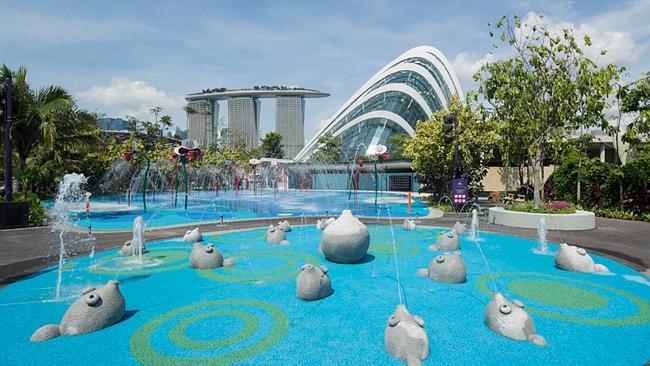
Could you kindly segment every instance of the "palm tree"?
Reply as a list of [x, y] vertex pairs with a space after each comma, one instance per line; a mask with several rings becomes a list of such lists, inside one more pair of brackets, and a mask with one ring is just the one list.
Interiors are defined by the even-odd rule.
[[43, 143], [46, 147], [53, 148], [57, 135], [57, 126], [54, 118], [56, 114], [69, 108], [74, 104], [73, 98], [65, 89], [53, 85], [42, 88], [34, 92], [30, 88], [26, 80], [27, 72], [25, 68], [21, 67], [14, 73], [4, 64], [0, 69], [0, 77], [3, 81], [9, 74], [14, 76], [14, 97], [15, 103], [12, 130], [11, 130], [13, 146], [18, 154], [19, 160], [19, 172], [23, 172], [26, 166], [27, 159], [30, 153], [38, 144]]

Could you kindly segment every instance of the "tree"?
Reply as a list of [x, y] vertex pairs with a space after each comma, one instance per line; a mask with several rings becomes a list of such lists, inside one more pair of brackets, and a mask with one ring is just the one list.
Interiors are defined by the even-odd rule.
[[172, 125], [172, 120], [171, 116], [167, 115], [163, 115], [160, 119], [161, 129], [161, 133], [162, 135], [162, 130], [166, 129], [170, 129]]
[[405, 133], [399, 133], [397, 134], [393, 134], [389, 137], [388, 142], [388, 150], [390, 153], [391, 157], [396, 158], [401, 158], [405, 157], [404, 150], [406, 144], [412, 139], [409, 135]]
[[340, 157], [342, 152], [342, 143], [339, 137], [335, 137], [328, 133], [329, 134], [322, 135], [318, 140], [319, 146], [315, 152], [310, 155], [309, 161], [319, 163], [335, 163], [340, 161]]
[[261, 145], [260, 148], [262, 156], [268, 158], [273, 158], [282, 159], [284, 156], [284, 152], [283, 150], [284, 146], [282, 143], [282, 136], [278, 133], [272, 132], [268, 132], [265, 136], [261, 141]]
[[[411, 160], [413, 168], [418, 174], [419, 181], [424, 185], [426, 190], [438, 195], [449, 193], [450, 184], [453, 177], [454, 151], [454, 145], [458, 145], [459, 153], [459, 163], [458, 170], [461, 178], [466, 178], [470, 183], [470, 187], [475, 191], [480, 188], [481, 181], [488, 172], [484, 162], [492, 157], [496, 139], [495, 122], [490, 119], [484, 119], [480, 113], [471, 104], [462, 102], [455, 96], [445, 109], [435, 112], [427, 121], [419, 122], [416, 127], [416, 135], [404, 146], [404, 155]], [[458, 119], [458, 125], [453, 131], [453, 140], [451, 144], [445, 142], [445, 134], [443, 130], [444, 118], [450, 114], [456, 114]]]
[[[566, 135], [579, 129], [608, 123], [603, 111], [609, 106], [607, 99], [613, 92], [613, 81], [619, 76], [619, 69], [612, 64], [601, 68], [585, 56], [571, 29], [565, 29], [559, 34], [551, 34], [540, 15], [537, 24], [526, 24], [516, 15], [512, 17], [503, 16], [494, 26], [494, 30], [500, 34], [499, 39], [514, 53], [511, 58], [483, 65], [473, 78], [480, 84], [476, 100], [485, 101], [485, 111], [500, 122], [500, 135], [504, 137], [501, 144], [505, 153], [524, 154], [532, 171], [532, 181], [535, 205], [540, 206], [543, 202], [543, 170], [545, 156], [552, 142], [561, 141]], [[584, 36], [583, 43], [587, 46], [591, 45], [590, 37]], [[496, 35], [490, 31], [491, 38]]]
[[[157, 107], [154, 107], [149, 110], [154, 116], [154, 122], [157, 127], [158, 125], [158, 117], [159, 113], [163, 111], [163, 108], [159, 106], [155, 106]], [[162, 133], [163, 129], [161, 125], [160, 129], [160, 133], [162, 137]]]
[[622, 101], [621, 106], [621, 110], [626, 113], [632, 113], [637, 116], [628, 125], [623, 137], [624, 141], [634, 144], [638, 144], [650, 137], [650, 71], [640, 79], [621, 88], [619, 93], [619, 97]]

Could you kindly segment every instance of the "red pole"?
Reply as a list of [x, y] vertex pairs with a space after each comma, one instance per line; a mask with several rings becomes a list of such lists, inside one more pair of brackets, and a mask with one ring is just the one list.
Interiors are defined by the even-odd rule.
[[408, 195], [408, 212], [411, 213], [412, 211], [412, 206], [411, 193], [409, 190]]

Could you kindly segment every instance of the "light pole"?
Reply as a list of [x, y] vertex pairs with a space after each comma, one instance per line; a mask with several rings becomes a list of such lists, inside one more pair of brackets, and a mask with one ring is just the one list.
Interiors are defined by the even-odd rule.
[[12, 162], [12, 150], [11, 137], [12, 115], [12, 90], [13, 88], [12, 77], [9, 73], [6, 78], [4, 83], [0, 89], [1, 99], [4, 99], [4, 137], [3, 141], [4, 145], [4, 170], [5, 192], [4, 198], [6, 202], [13, 202]]

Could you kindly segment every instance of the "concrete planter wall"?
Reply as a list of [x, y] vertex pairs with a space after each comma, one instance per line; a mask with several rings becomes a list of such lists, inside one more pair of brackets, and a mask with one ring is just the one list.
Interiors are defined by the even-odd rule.
[[595, 228], [595, 214], [592, 212], [578, 210], [572, 214], [547, 214], [520, 212], [505, 210], [503, 207], [493, 207], [488, 210], [488, 219], [489, 223], [494, 224], [515, 227], [536, 229], [542, 216], [546, 216], [546, 225], [549, 230], [589, 230]]

